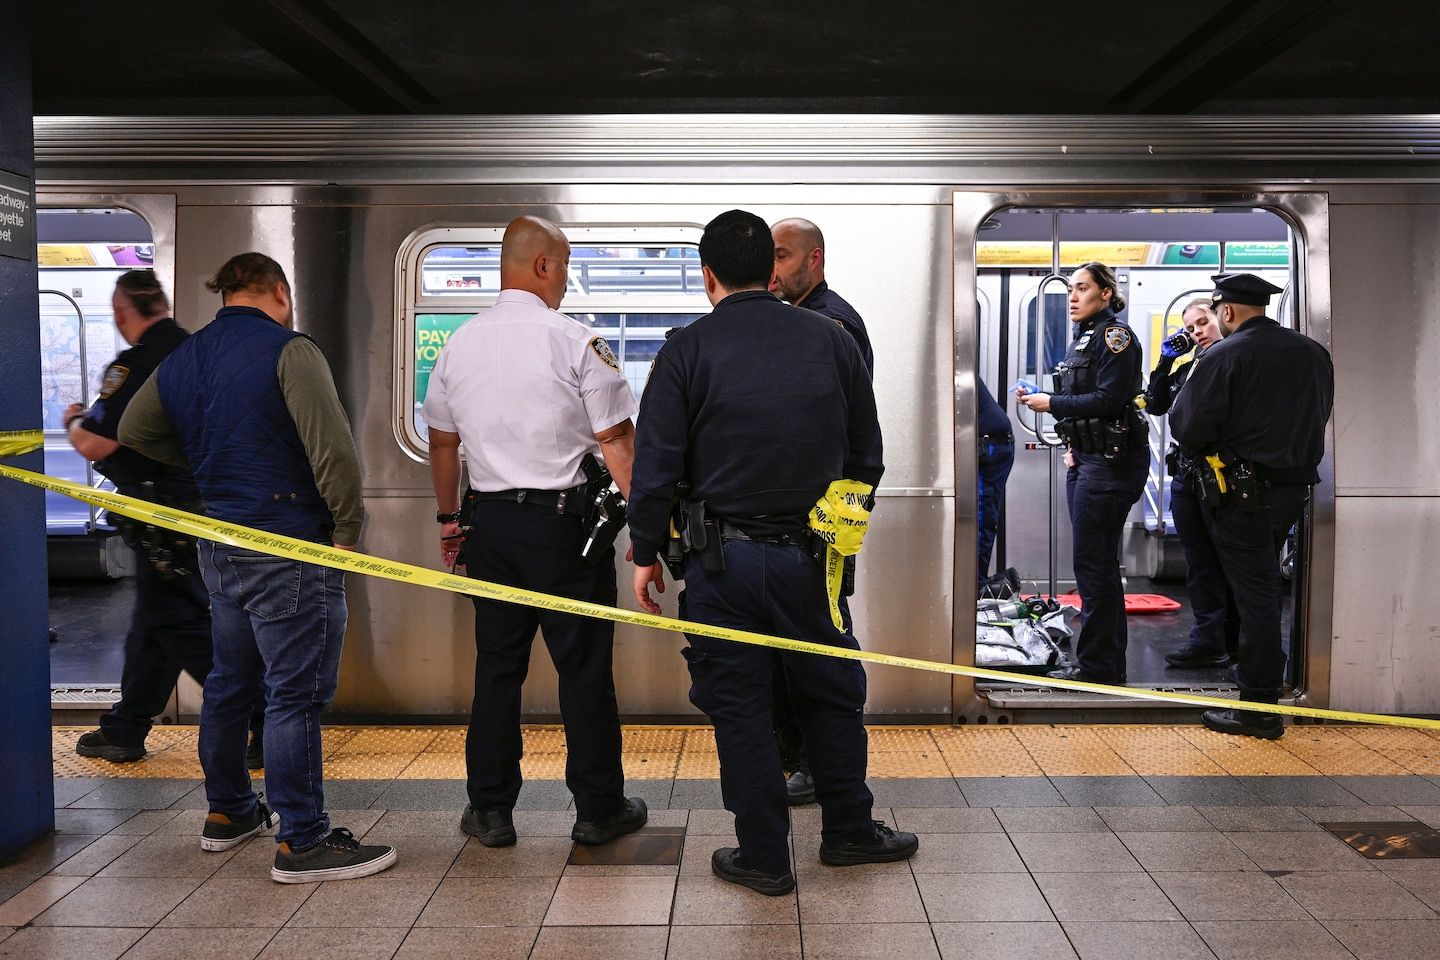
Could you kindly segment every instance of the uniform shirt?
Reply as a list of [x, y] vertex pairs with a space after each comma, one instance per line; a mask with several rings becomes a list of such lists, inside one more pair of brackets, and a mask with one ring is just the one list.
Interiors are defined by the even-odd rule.
[[538, 296], [523, 290], [504, 289], [493, 307], [469, 319], [450, 337], [431, 376], [421, 415], [430, 427], [459, 434], [466, 451], [470, 487], [482, 493], [514, 489], [561, 490], [579, 485], [585, 478], [580, 465], [586, 453], [601, 455], [595, 435], [636, 416], [635, 397], [606, 341], [582, 323], [547, 307]]
[[1171, 432], [1184, 447], [1203, 455], [1220, 450], [1232, 452], [1260, 466], [1269, 479], [1292, 483], [1317, 483], [1316, 468], [1324, 456], [1324, 428], [1332, 410], [1334, 387], [1333, 365], [1328, 351], [1317, 342], [1266, 317], [1254, 317], [1208, 350], [1203, 362], [1197, 365], [1171, 411]]
[[[82, 427], [92, 434], [117, 441], [120, 421], [133, 397], [160, 364], [189, 335], [172, 318], [165, 318], [154, 323], [144, 331], [135, 344], [119, 354], [105, 371], [98, 397], [82, 420]], [[127, 487], [154, 480], [162, 493], [176, 496], [199, 497], [194, 481], [187, 471], [150, 458], [129, 447], [123, 446], [95, 463], [96, 470], [120, 486]]]
[[707, 315], [675, 333], [661, 347], [644, 394], [637, 431], [629, 516], [635, 563], [654, 564], [659, 546], [667, 539], [671, 506], [679, 482], [688, 481], [693, 499], [706, 501], [710, 512], [758, 534], [804, 527], [808, 513], [834, 480], [845, 478], [876, 485], [884, 471], [882, 442], [871, 381], [856, 341], [836, 324], [807, 310], [785, 304], [765, 290], [744, 290], [726, 297]]
[[1131, 329], [1108, 308], [1078, 324], [1077, 334], [1062, 364], [1062, 377], [1069, 376], [1074, 384], [1070, 390], [1057, 391], [1051, 398], [1051, 414], [1058, 419], [1116, 418], [1126, 412], [1142, 385], [1142, 351]]
[[865, 325], [859, 314], [851, 305], [832, 290], [825, 281], [821, 281], [797, 306], [812, 310], [830, 318], [840, 324], [855, 340], [861, 352], [867, 370], [873, 377], [873, 352]]
[[1162, 356], [1151, 376], [1149, 383], [1144, 393], [1145, 405], [1145, 412], [1156, 417], [1162, 416], [1169, 411], [1200, 355], [1198, 348], [1194, 359], [1177, 370], [1173, 370], [1177, 358]]
[[978, 429], [981, 436], [994, 438], [1012, 436], [1013, 432], [1010, 420], [982, 379], [977, 379], [978, 409]]

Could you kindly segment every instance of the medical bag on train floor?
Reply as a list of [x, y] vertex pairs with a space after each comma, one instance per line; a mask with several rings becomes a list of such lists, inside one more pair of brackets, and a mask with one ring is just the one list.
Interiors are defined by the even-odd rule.
[[1072, 633], [1066, 622], [1066, 615], [1078, 612], [1075, 607], [1040, 598], [1028, 600], [983, 598], [977, 601], [975, 666], [1025, 673], [1041, 673], [1069, 665], [1069, 657], [1061, 647], [1067, 645]]

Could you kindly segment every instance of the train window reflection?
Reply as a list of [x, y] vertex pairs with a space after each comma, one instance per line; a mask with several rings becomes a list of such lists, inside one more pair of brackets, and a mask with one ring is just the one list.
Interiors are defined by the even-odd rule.
[[[663, 229], [563, 227], [572, 244], [567, 289], [560, 311], [586, 324], [609, 342], [635, 395], [642, 395], [653, 360], [669, 330], [686, 325], [709, 310], [699, 261], [697, 228], [669, 227]], [[420, 414], [434, 367], [450, 336], [471, 317], [493, 304], [500, 290], [501, 228], [446, 228], [427, 231], [412, 238], [398, 261], [405, 298], [401, 335], [406, 355], [397, 363], [397, 436], [410, 454], [422, 458], [429, 431]]]

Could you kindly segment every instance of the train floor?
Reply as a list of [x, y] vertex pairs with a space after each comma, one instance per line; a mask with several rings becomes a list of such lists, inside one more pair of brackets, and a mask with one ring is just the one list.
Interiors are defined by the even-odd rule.
[[201, 852], [197, 837], [205, 811], [193, 727], [162, 726], [150, 734], [150, 757], [124, 767], [74, 756], [78, 728], [54, 728], [56, 832], [0, 865], [0, 956], [101, 960], [180, 957], [455, 958], [977, 958], [1277, 958], [1432, 958], [1440, 930], [1440, 733], [1393, 728], [1300, 725], [1274, 743], [1227, 738], [1190, 725], [871, 727], [870, 781], [878, 817], [920, 836], [920, 851], [908, 862], [849, 868], [824, 867], [817, 859], [819, 810], [811, 805], [791, 813], [796, 892], [769, 899], [711, 876], [710, 852], [734, 843], [732, 818], [722, 807], [713, 735], [706, 726], [625, 728], [627, 793], [646, 799], [652, 814], [643, 832], [603, 847], [576, 849], [568, 838], [574, 815], [563, 779], [564, 731], [546, 726], [526, 727], [525, 786], [516, 811], [518, 846], [489, 850], [457, 829], [464, 793], [463, 727], [330, 727], [325, 730], [327, 801], [337, 825], [398, 848], [398, 864], [376, 878], [312, 885], [278, 885], [267, 877], [274, 843], [264, 836], [223, 854]]

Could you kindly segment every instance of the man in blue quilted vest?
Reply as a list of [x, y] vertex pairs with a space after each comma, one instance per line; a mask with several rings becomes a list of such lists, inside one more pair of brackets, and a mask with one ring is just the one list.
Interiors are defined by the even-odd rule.
[[[175, 350], [136, 394], [120, 424], [120, 441], [157, 460], [191, 467], [210, 518], [348, 550], [357, 544], [364, 518], [358, 459], [351, 431], [327, 362], [314, 341], [294, 331], [292, 290], [279, 263], [260, 253], [246, 253], [230, 259], [207, 285], [224, 303], [214, 320]], [[201, 848], [210, 851], [229, 850], [270, 826], [271, 812], [254, 791], [245, 764], [247, 722], [255, 686], [262, 676], [266, 693], [266, 787], [280, 821], [272, 879], [284, 883], [350, 879], [383, 871], [397, 860], [392, 847], [362, 845], [345, 828], [332, 829], [323, 802], [320, 714], [335, 693], [347, 611], [342, 571], [209, 541], [200, 541], [200, 566], [211, 600], [215, 662], [205, 684], [199, 746], [210, 812], [202, 830]]]

